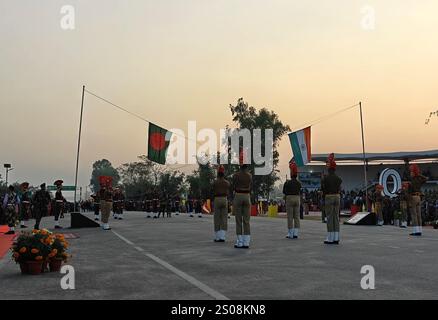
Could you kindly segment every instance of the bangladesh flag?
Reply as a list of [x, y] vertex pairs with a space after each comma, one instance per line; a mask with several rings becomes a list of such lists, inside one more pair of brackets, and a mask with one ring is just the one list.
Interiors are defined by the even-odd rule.
[[167, 151], [170, 143], [170, 139], [172, 134], [171, 132], [152, 123], [149, 124], [148, 149], [148, 159], [154, 162], [161, 164], [166, 164], [166, 159]]

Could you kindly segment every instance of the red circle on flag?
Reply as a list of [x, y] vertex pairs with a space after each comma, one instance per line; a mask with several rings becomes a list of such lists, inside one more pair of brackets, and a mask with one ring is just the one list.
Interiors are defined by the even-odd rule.
[[166, 144], [165, 137], [163, 134], [159, 133], [153, 133], [150, 138], [150, 143], [152, 148], [155, 150], [159, 151], [165, 148]]

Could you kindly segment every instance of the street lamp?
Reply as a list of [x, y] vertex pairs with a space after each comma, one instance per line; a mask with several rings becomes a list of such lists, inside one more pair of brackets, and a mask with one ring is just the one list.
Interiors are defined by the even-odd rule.
[[6, 188], [8, 185], [8, 175], [9, 171], [11, 171], [15, 168], [12, 168], [11, 164], [4, 164], [4, 167], [6, 171], [6, 177], [5, 175], [6, 181], [5, 180], [6, 184]]

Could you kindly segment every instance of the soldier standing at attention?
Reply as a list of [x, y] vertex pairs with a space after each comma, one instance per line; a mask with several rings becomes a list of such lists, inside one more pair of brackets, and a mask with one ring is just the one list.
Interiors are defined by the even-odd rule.
[[49, 207], [51, 201], [51, 197], [49, 192], [46, 189], [46, 184], [44, 183], [40, 185], [40, 190], [39, 190], [35, 193], [33, 199], [32, 199], [34, 218], [35, 216], [36, 221], [34, 229], [39, 230], [41, 220], [43, 216], [47, 216], [48, 215]]
[[18, 196], [15, 192], [15, 187], [11, 185], [8, 187], [8, 191], [3, 200], [3, 206], [7, 223], [9, 228], [9, 231], [4, 234], [8, 235], [15, 234], [15, 225], [16, 225], [20, 200]]
[[400, 228], [407, 228], [408, 207], [408, 203], [409, 193], [408, 194], [410, 183], [408, 182], [403, 182], [402, 184], [402, 188], [399, 192], [400, 207], [401, 213], [401, 219]]
[[325, 210], [327, 218], [327, 228], [328, 234], [327, 239], [323, 242], [326, 244], [339, 244], [340, 238], [339, 212], [340, 208], [340, 193], [341, 189], [342, 179], [336, 175], [336, 164], [333, 153], [329, 155], [327, 162], [328, 171], [328, 175], [323, 178], [322, 184], [322, 188], [325, 195]]
[[222, 165], [218, 167], [218, 171], [217, 178], [213, 185], [214, 199], [214, 225], [215, 237], [214, 242], [225, 242], [226, 234], [228, 223], [228, 197], [230, 190], [231, 185], [225, 178], [225, 169]]
[[292, 239], [297, 239], [299, 231], [300, 225], [300, 203], [301, 183], [297, 180], [298, 172], [298, 168], [295, 162], [293, 160], [289, 165], [290, 169], [291, 179], [286, 181], [283, 187], [283, 193], [285, 196], [287, 216], [288, 230], [288, 234], [285, 238]]
[[243, 163], [243, 153], [240, 153], [240, 169], [233, 177], [234, 196], [233, 207], [233, 214], [235, 214], [237, 239], [235, 246], [235, 248], [241, 248], [248, 249], [250, 244], [250, 218], [251, 204], [250, 193], [252, 182], [252, 176], [248, 170], [248, 165]]
[[54, 185], [57, 186], [57, 190], [55, 194], [55, 204], [54, 208], [55, 224], [55, 229], [62, 229], [59, 222], [59, 218], [62, 214], [63, 213], [65, 198], [63, 197], [62, 190], [62, 186], [63, 182], [62, 180], [58, 180], [56, 181], [55, 181]]
[[423, 184], [426, 183], [427, 179], [425, 176], [421, 175], [420, 170], [417, 164], [412, 164], [410, 167], [411, 177], [411, 181], [409, 191], [409, 204], [413, 229], [413, 232], [409, 235], [414, 236], [422, 236], [422, 228], [421, 205], [421, 189]]
[[384, 189], [382, 185], [378, 184], [375, 191], [373, 196], [374, 200], [375, 208], [377, 219], [377, 225], [379, 226], [383, 226], [384, 222], [383, 215], [383, 202], [384, 198], [382, 193], [383, 189]]
[[26, 224], [25, 226], [25, 221], [27, 221], [30, 217], [31, 197], [32, 199], [31, 194], [29, 190], [28, 191], [29, 186], [29, 182], [25, 182], [20, 185], [22, 193], [21, 192], [20, 201], [20, 218], [19, 216], [20, 224], [21, 228], [27, 228]]
[[99, 192], [100, 202], [101, 214], [101, 218], [103, 230], [107, 231], [111, 229], [109, 225], [109, 217], [110, 217], [113, 200], [113, 192], [111, 189], [111, 185], [112, 181], [111, 177], [101, 177], [100, 181], [101, 187], [100, 191]]
[[97, 221], [99, 220], [100, 202], [99, 193], [97, 192], [94, 194], [90, 196], [93, 198], [93, 206], [95, 218], [94, 220]]

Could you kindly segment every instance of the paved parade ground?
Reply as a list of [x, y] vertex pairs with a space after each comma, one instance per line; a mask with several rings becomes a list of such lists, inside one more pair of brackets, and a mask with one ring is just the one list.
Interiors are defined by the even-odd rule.
[[[91, 229], [63, 230], [63, 232], [77, 234], [79, 238], [69, 240], [73, 257], [70, 263], [75, 269], [75, 290], [62, 290], [60, 284], [62, 274], [46, 274], [38, 276], [22, 276], [17, 265], [11, 261], [9, 253], [0, 261], [0, 299], [234, 299], [438, 299], [438, 273], [435, 265], [438, 260], [438, 231], [425, 228], [423, 238], [413, 238], [408, 236], [409, 231], [389, 226], [341, 226], [341, 244], [337, 246], [327, 246], [322, 243], [325, 237], [325, 225], [318, 221], [306, 220], [302, 222], [302, 232], [299, 240], [286, 240], [286, 219], [257, 217], [251, 220], [252, 234], [251, 250], [233, 249], [235, 220], [229, 219], [229, 235], [227, 243], [213, 243], [212, 216], [190, 218], [186, 215], [155, 219], [146, 219], [145, 214], [138, 212], [127, 212], [123, 221], [111, 221], [112, 231], [103, 231], [98, 228]], [[363, 290], [360, 285], [361, 267], [368, 264], [375, 268], [375, 290]], [[53, 227], [53, 218], [44, 218], [43, 227]], [[68, 214], [62, 222], [68, 226]]]

